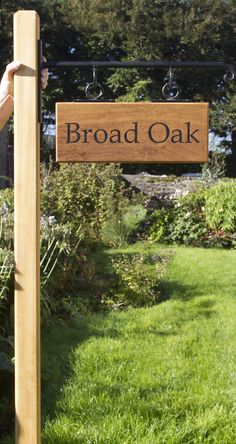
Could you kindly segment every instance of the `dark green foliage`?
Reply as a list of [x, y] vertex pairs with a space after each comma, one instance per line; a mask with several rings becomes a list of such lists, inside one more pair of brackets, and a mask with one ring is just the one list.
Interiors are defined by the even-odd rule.
[[165, 208], [161, 208], [160, 210], [156, 210], [152, 212], [149, 213], [147, 219], [145, 229], [148, 234], [151, 241], [153, 241], [157, 242], [162, 241], [167, 238], [170, 233], [169, 227], [171, 222], [173, 222], [174, 216], [174, 212], [172, 208], [167, 209]]
[[64, 224], [69, 224], [71, 232], [75, 234], [75, 244], [78, 230], [83, 232], [87, 244], [93, 242], [99, 242], [103, 240], [102, 237], [103, 227], [111, 225], [117, 221], [121, 220], [127, 210], [128, 200], [124, 195], [123, 184], [117, 178], [121, 173], [120, 166], [113, 164], [65, 164], [60, 167], [59, 171], [54, 172], [44, 179], [43, 183], [42, 198], [42, 212], [48, 216], [54, 216], [57, 222]]
[[160, 301], [161, 297], [159, 286], [160, 281], [166, 272], [167, 265], [171, 254], [171, 250], [163, 250], [157, 247], [156, 251], [150, 250], [150, 243], [140, 243], [140, 251], [136, 254], [123, 253], [119, 250], [96, 250], [92, 255], [88, 256], [81, 269], [79, 284], [79, 288], [84, 296], [84, 299], [88, 300], [90, 308], [95, 312], [111, 309], [123, 309], [131, 306], [136, 307], [152, 305]]
[[137, 232], [144, 221], [147, 210], [140, 204], [133, 202], [131, 197], [132, 204], [129, 203], [129, 205], [123, 213], [120, 218], [115, 218], [115, 217], [111, 220], [107, 220], [107, 222], [103, 224], [101, 232], [101, 236], [103, 243], [109, 246], [116, 247], [122, 246], [125, 242], [131, 242], [137, 239]]
[[[6, 299], [4, 302], [1, 296], [0, 299], [0, 314], [1, 318], [0, 339], [0, 389], [1, 396], [0, 401], [0, 441], [3, 433], [7, 433], [12, 427], [14, 423], [14, 366], [13, 362], [14, 352], [14, 338], [8, 334], [9, 327], [10, 321], [10, 312], [7, 320], [6, 315]], [[0, 275], [1, 273], [2, 265], [0, 262]]]
[[[102, 238], [102, 228], [108, 221], [112, 222], [127, 212], [127, 198], [123, 197], [122, 182], [116, 179], [120, 171], [117, 165], [67, 165], [49, 175], [44, 175], [42, 182], [41, 243], [41, 318], [44, 324], [50, 322], [53, 316], [64, 320], [73, 317], [75, 313], [93, 309], [96, 301], [95, 294], [83, 301], [80, 289], [78, 294], [78, 284], [79, 278], [86, 266], [88, 253], [88, 246], [94, 243], [100, 243]], [[0, 192], [0, 313], [1, 319], [0, 342], [1, 347], [0, 362], [0, 375], [1, 383], [8, 385], [6, 392], [1, 390], [0, 416], [4, 423], [0, 422], [0, 438], [6, 424], [10, 427], [14, 417], [12, 401], [12, 393], [9, 392], [9, 381], [13, 381], [13, 347], [10, 347], [10, 336], [13, 332], [13, 285], [14, 279], [13, 242], [13, 189]]]
[[[4, 0], [1, 5], [1, 19], [0, 56], [1, 68], [12, 59], [12, 33], [13, 13], [19, 9], [34, 9], [39, 13], [41, 20], [41, 37], [43, 41], [44, 51], [49, 60], [118, 60], [122, 59], [131, 60], [195, 60], [206, 61], [217, 60], [235, 64], [236, 31], [235, 33], [236, 6], [234, 0], [213, 0], [174, 1], [148, 0], [126, 1], [110, 0], [105, 2], [101, 0], [82, 1], [78, 0]], [[235, 81], [226, 86], [222, 80], [222, 70], [194, 70], [176, 69], [177, 79], [183, 91], [182, 97], [196, 101], [203, 100], [211, 102], [211, 128], [222, 136], [232, 130], [235, 119]], [[161, 100], [161, 89], [166, 71], [144, 70], [99, 70], [99, 79], [105, 86], [105, 99], [123, 97], [123, 100]], [[47, 110], [54, 112], [55, 101], [71, 101], [84, 97], [84, 86], [91, 78], [91, 71], [71, 69], [53, 69], [48, 87], [44, 95], [44, 103]]]
[[[116, 47], [118, 54], [122, 52], [125, 59], [156, 60], [225, 60], [234, 63], [234, 56], [236, 35], [234, 25], [236, 13], [234, 1], [211, 0], [203, 1], [173, 1], [144, 0], [121, 2], [110, 0], [104, 4], [103, 0], [93, 0], [88, 3], [75, 0], [69, 0], [67, 12], [72, 24], [81, 30], [85, 40], [93, 47], [95, 41], [100, 43], [99, 48], [106, 44], [113, 48]], [[220, 72], [204, 72], [196, 70], [189, 71], [181, 70], [178, 74], [179, 80], [184, 89], [184, 96], [196, 100], [203, 99], [212, 101], [213, 97], [222, 104], [224, 94]], [[161, 99], [160, 91], [165, 71], [161, 72], [138, 70], [129, 75], [123, 69], [111, 75], [109, 82], [120, 95], [129, 94], [135, 84], [142, 80], [150, 80], [146, 86], [149, 99]]]
[[206, 194], [205, 207], [205, 212], [206, 222], [208, 226], [211, 230], [217, 231], [221, 230], [228, 233], [236, 233], [236, 181], [232, 179], [230, 180], [223, 180], [219, 182], [215, 185], [207, 190]]
[[164, 208], [157, 210], [150, 214], [148, 221], [148, 228], [150, 239], [154, 241], [192, 244], [207, 232], [204, 222], [203, 208], [204, 202], [204, 191], [199, 191], [194, 193], [191, 193], [181, 199], [169, 208]]
[[179, 200], [175, 207], [174, 216], [173, 220], [169, 227], [169, 237], [172, 242], [190, 244], [194, 244], [203, 236], [207, 233], [207, 229], [205, 225], [204, 218], [204, 191], [201, 190], [195, 193], [190, 193], [186, 196]]
[[209, 158], [208, 163], [204, 164], [202, 167], [202, 177], [203, 181], [207, 184], [211, 184], [215, 182], [220, 178], [224, 177], [225, 176], [226, 168], [226, 154], [220, 150], [219, 149], [215, 149], [215, 150], [209, 153]]
[[163, 242], [197, 245], [201, 245], [209, 247], [220, 246], [228, 248], [236, 246], [236, 208], [235, 204], [236, 200], [236, 187], [235, 180], [228, 180], [224, 179], [205, 189], [201, 189], [180, 199], [170, 208], [163, 208], [150, 214], [147, 220], [146, 231], [151, 240]]
[[[116, 221], [122, 221], [124, 216], [127, 212], [128, 200], [123, 194], [123, 184], [117, 177], [120, 173], [119, 165], [98, 165], [92, 164], [82, 165], [68, 164], [48, 175], [44, 173], [42, 181], [41, 206], [41, 299], [42, 320], [48, 321], [53, 313], [62, 318], [67, 318], [74, 314], [76, 310], [84, 308], [80, 301], [77, 307], [71, 296], [77, 289], [77, 281], [86, 260], [90, 247], [107, 240], [104, 234], [105, 227], [113, 226]], [[13, 263], [13, 189], [0, 192], [0, 310], [4, 312], [7, 320], [9, 308], [12, 303], [13, 281], [14, 268]]]
[[[166, 272], [167, 260], [167, 255], [160, 254], [154, 254], [151, 256], [145, 253], [145, 247], [141, 253], [131, 256], [123, 254], [112, 259], [112, 267], [114, 271], [113, 288], [107, 294], [103, 295], [102, 300], [104, 304], [115, 308], [131, 306], [136, 307], [151, 305], [157, 303], [160, 297], [160, 293], [158, 287], [160, 281]], [[151, 270], [150, 264], [154, 265]]]

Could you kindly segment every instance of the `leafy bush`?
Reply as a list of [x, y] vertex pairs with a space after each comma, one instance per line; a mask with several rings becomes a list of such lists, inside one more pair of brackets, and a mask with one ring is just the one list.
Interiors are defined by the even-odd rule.
[[0, 307], [3, 305], [7, 298], [7, 292], [9, 291], [10, 283], [11, 280], [13, 276], [14, 264], [13, 252], [12, 252], [5, 248], [0, 248]]
[[118, 254], [114, 251], [108, 254], [107, 250], [98, 250], [87, 256], [82, 266], [79, 283], [80, 295], [86, 299], [88, 303], [88, 307], [94, 311], [100, 311], [106, 309], [117, 309], [132, 306], [136, 307], [150, 305], [156, 303], [160, 300], [160, 295], [158, 287], [160, 280], [166, 272], [167, 264], [172, 253], [170, 249], [159, 249], [155, 252], [150, 252], [150, 243], [146, 241], [139, 245], [141, 252], [136, 254], [132, 253]]
[[148, 223], [149, 239], [153, 241], [168, 242], [173, 243], [171, 242], [190, 244], [196, 241], [207, 232], [204, 221], [204, 190], [200, 190], [194, 193], [190, 193], [176, 201], [172, 208], [162, 208], [152, 213], [149, 217]]
[[[125, 239], [129, 232], [136, 227], [139, 221], [144, 215], [146, 211], [139, 205], [127, 209], [128, 200], [124, 195], [123, 184], [116, 178], [120, 173], [119, 165], [71, 164], [61, 165], [59, 170], [49, 174], [46, 170], [42, 176], [41, 211], [42, 211], [41, 222], [41, 311], [43, 320], [48, 321], [52, 313], [64, 318], [69, 316], [79, 309], [87, 309], [88, 301], [83, 301], [79, 298], [73, 298], [78, 282], [78, 277], [82, 272], [86, 262], [84, 258], [88, 253], [89, 245], [94, 242], [103, 242], [114, 245]], [[0, 261], [2, 268], [6, 269], [7, 257], [13, 253], [13, 190], [7, 190], [0, 193], [0, 210], [1, 214], [0, 233], [0, 247], [5, 255]], [[13, 265], [8, 275], [2, 271], [1, 278], [1, 293], [5, 300], [6, 305], [12, 304], [13, 278]], [[89, 302], [89, 306], [93, 308], [93, 303]], [[0, 311], [2, 305], [3, 297], [0, 303]], [[113, 233], [108, 231], [113, 229]]]
[[236, 232], [236, 181], [233, 179], [229, 180], [221, 180], [215, 185], [208, 189], [205, 196], [205, 213], [206, 223], [211, 230], [222, 230], [229, 233], [233, 233]]
[[44, 320], [50, 319], [51, 314], [56, 314], [57, 316], [65, 318], [73, 314], [75, 309], [74, 304], [69, 294], [74, 289], [76, 278], [75, 273], [78, 269], [79, 261], [77, 256], [80, 243], [83, 238], [83, 234], [78, 228], [77, 233], [76, 245], [74, 235], [66, 224], [59, 224], [51, 217], [42, 216], [41, 219], [41, 232], [40, 249], [41, 259], [40, 263], [41, 269], [41, 313]]
[[107, 224], [113, 225], [114, 221], [121, 220], [127, 208], [128, 200], [124, 196], [122, 183], [116, 179], [121, 173], [120, 166], [113, 164], [66, 164], [60, 166], [59, 171], [56, 171], [46, 177], [43, 182], [42, 203], [42, 211], [48, 216], [54, 216], [59, 223], [65, 224], [70, 224], [71, 231], [76, 234], [78, 227], [84, 232], [87, 243], [93, 241], [102, 241], [102, 235]]
[[[41, 312], [43, 320], [49, 320], [52, 313], [63, 314], [63, 317], [70, 315], [70, 312], [74, 312], [74, 306], [68, 294], [69, 281], [71, 290], [71, 285], [75, 285], [75, 269], [78, 270], [79, 262], [77, 257], [79, 245], [83, 237], [82, 231], [78, 227], [75, 241], [75, 235], [67, 224], [58, 224], [54, 217], [42, 215], [41, 220], [41, 240], [40, 244], [41, 262]], [[13, 190], [8, 190], [0, 193], [0, 202], [2, 205], [0, 208], [0, 308], [1, 317], [8, 323], [8, 319], [10, 306], [13, 302], [14, 272], [13, 247]], [[9, 325], [5, 335], [12, 331], [13, 326]], [[75, 264], [78, 264], [76, 269]]]
[[163, 242], [167, 240], [169, 238], [170, 232], [169, 228], [171, 223], [173, 222], [174, 214], [173, 209], [171, 208], [167, 208], [169, 209], [163, 207], [163, 208], [154, 211], [148, 214], [145, 230], [148, 231], [149, 237], [150, 240], [156, 242]]
[[190, 193], [186, 196], [181, 198], [170, 208], [163, 208], [148, 215], [146, 226], [146, 231], [150, 240], [172, 243], [171, 242], [188, 244], [200, 246], [213, 247], [219, 246], [227, 248], [234, 247], [236, 243], [236, 181], [232, 179], [228, 181], [224, 179], [209, 187]]
[[158, 285], [166, 270], [166, 257], [162, 258], [161, 256], [153, 255], [151, 259], [155, 265], [155, 270], [151, 273], [150, 268], [145, 266], [150, 262], [150, 256], [144, 253], [140, 253], [130, 257], [124, 254], [116, 258], [112, 258], [112, 266], [115, 273], [114, 282], [112, 291], [108, 297], [103, 295], [103, 302], [114, 307], [121, 307], [132, 306], [137, 307], [151, 305], [157, 302], [159, 296]]
[[14, 213], [13, 206], [13, 189], [7, 189], [5, 190], [1, 190], [0, 195], [0, 247], [13, 251], [13, 234], [14, 220], [13, 211]]
[[14, 267], [13, 244], [13, 213], [9, 209], [8, 205], [2, 198], [7, 196], [9, 197], [11, 193], [3, 191], [0, 195], [0, 306], [1, 326], [3, 330], [0, 333], [0, 337], [3, 333], [6, 337], [9, 333], [9, 320], [10, 304], [13, 299], [13, 297]]
[[127, 233], [131, 235], [131, 234], [137, 230], [140, 223], [144, 221], [147, 211], [141, 204], [137, 204], [135, 205], [131, 205], [128, 209], [123, 218], [123, 223], [126, 229]]
[[211, 153], [209, 156], [209, 160], [208, 163], [204, 164], [202, 167], [202, 178], [204, 182], [208, 185], [209, 185], [216, 182], [219, 178], [221, 178], [225, 176], [226, 166], [226, 154], [218, 149], [215, 148]]
[[169, 233], [168, 240], [178, 243], [191, 244], [195, 244], [201, 237], [206, 235], [207, 230], [205, 222], [204, 209], [205, 190], [200, 190], [196, 192], [190, 193], [182, 198], [176, 203], [174, 211], [174, 215], [173, 220], [169, 227]]
[[11, 299], [9, 296], [13, 289], [14, 265], [13, 250], [11, 252], [13, 228], [13, 218], [10, 212], [6, 201], [2, 199], [2, 196], [6, 197], [11, 194], [7, 192], [2, 192], [0, 195], [0, 315], [1, 319], [0, 334], [0, 389], [1, 393], [0, 412], [0, 428], [2, 431], [11, 420], [14, 414], [13, 395], [13, 383], [14, 377], [13, 372], [14, 368], [12, 360], [14, 355], [13, 346], [13, 337], [10, 335], [12, 327], [12, 314], [10, 308]]
[[130, 240], [135, 236], [138, 229], [140, 223], [144, 221], [147, 210], [140, 204], [133, 205], [131, 204], [128, 208], [123, 214], [120, 219], [113, 217], [113, 219], [104, 223], [101, 228], [101, 238], [104, 243], [113, 247], [120, 247], [125, 242]]

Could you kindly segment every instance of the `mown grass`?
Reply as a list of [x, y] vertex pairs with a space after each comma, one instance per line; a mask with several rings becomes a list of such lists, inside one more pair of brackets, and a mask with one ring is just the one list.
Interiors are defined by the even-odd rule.
[[[72, 322], [63, 325], [53, 325], [43, 333], [43, 406], [44, 419], [42, 444], [150, 444], [205, 443], [233, 444], [236, 440], [236, 251], [210, 250], [176, 247], [174, 257], [171, 261], [168, 274], [161, 284], [161, 290], [164, 295], [164, 302], [151, 308], [131, 309], [127, 311], [84, 317], [80, 316]], [[121, 251], [129, 253], [137, 251], [142, 247], [137, 245]], [[118, 254], [115, 249], [110, 254]]]

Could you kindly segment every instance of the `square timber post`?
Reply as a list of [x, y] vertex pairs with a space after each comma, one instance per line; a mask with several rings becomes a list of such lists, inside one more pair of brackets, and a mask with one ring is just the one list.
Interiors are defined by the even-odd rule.
[[14, 181], [15, 191], [15, 326], [15, 397], [16, 419], [16, 444], [40, 444], [40, 438], [40, 297], [40, 161], [38, 105], [38, 44], [40, 29], [39, 17], [35, 11], [17, 11], [14, 16], [14, 59], [21, 62], [22, 66], [14, 77], [14, 162], [15, 177]]

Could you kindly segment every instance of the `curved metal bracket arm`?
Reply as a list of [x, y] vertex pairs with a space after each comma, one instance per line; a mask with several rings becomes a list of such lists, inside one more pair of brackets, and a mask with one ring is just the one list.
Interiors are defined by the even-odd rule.
[[179, 68], [186, 68], [209, 69], [220, 69], [225, 71], [224, 78], [225, 81], [229, 81], [235, 79], [235, 69], [233, 65], [224, 62], [214, 61], [205, 62], [195, 61], [142, 61], [136, 60], [138, 61], [49, 61], [41, 63], [42, 68], [64, 67], [75, 68], [110, 68], [152, 68], [159, 69], [172, 67]]

